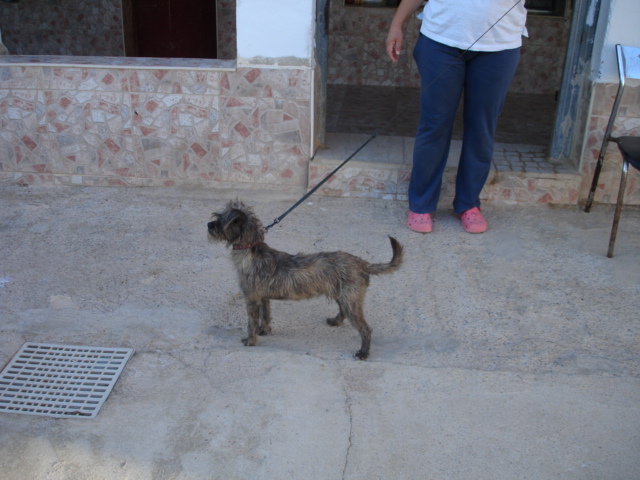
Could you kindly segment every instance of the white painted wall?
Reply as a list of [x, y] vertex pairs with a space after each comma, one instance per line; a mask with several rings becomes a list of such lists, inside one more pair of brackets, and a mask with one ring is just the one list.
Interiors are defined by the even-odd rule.
[[239, 64], [259, 64], [289, 66], [313, 66], [314, 33], [315, 23], [315, 0], [237, 0], [236, 8], [237, 22], [237, 58]]
[[602, 0], [600, 16], [598, 23], [598, 29], [594, 43], [594, 81], [598, 83], [618, 83], [617, 61], [615, 51], [615, 45], [620, 44], [640, 48], [640, 0]]

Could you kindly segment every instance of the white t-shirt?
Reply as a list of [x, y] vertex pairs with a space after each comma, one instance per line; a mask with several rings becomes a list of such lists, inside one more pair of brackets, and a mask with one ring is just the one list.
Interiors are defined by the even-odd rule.
[[527, 36], [525, 0], [429, 0], [424, 9], [420, 32], [434, 41], [457, 48], [474, 51], [498, 51], [520, 47], [522, 43], [522, 35]]

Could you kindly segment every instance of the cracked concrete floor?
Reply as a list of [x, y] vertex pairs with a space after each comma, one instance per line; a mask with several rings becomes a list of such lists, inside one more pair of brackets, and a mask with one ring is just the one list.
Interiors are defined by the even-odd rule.
[[386, 235], [394, 234], [405, 247], [405, 265], [394, 275], [372, 278], [365, 311], [373, 330], [372, 356], [365, 363], [352, 359], [360, 339], [352, 327], [329, 328], [323, 319], [336, 314], [336, 307], [324, 299], [272, 303], [274, 335], [260, 338], [259, 346], [247, 349], [239, 343], [245, 326], [245, 309], [225, 248], [206, 242], [205, 225], [212, 211], [237, 194], [254, 206], [266, 224], [298, 200], [295, 194], [172, 189], [0, 187], [0, 242], [0, 366], [5, 365], [25, 341], [132, 348], [136, 351], [96, 419], [60, 419], [0, 413], [0, 475], [2, 479], [371, 479], [637, 479], [640, 466], [640, 320], [637, 300], [640, 288], [640, 209], [631, 207], [623, 212], [614, 259], [604, 257], [613, 208], [599, 205], [588, 215], [574, 207], [486, 205], [490, 230], [482, 235], [465, 235], [447, 204], [438, 209], [432, 235], [418, 235], [404, 228], [406, 205], [392, 201], [312, 197], [268, 234], [267, 243], [290, 253], [342, 249], [379, 263], [392, 255]]

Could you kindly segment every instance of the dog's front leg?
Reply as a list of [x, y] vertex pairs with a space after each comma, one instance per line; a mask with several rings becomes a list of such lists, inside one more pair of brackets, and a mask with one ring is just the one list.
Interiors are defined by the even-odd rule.
[[248, 327], [248, 337], [242, 340], [245, 346], [255, 346], [257, 342], [257, 335], [259, 330], [260, 314], [262, 303], [261, 299], [255, 300], [251, 300], [247, 299]]
[[259, 331], [258, 329], [258, 334], [262, 336], [271, 334], [271, 330], [270, 323], [271, 319], [270, 310], [270, 299], [263, 299], [260, 312], [260, 322], [261, 320]]

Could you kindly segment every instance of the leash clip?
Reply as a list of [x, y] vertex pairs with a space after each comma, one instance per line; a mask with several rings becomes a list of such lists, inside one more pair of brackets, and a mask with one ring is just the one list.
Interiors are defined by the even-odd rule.
[[272, 227], [280, 223], [280, 219], [278, 218], [276, 218], [271, 224], [265, 227], [265, 231], [267, 231]]

